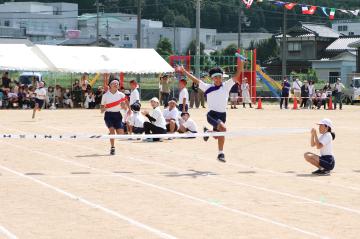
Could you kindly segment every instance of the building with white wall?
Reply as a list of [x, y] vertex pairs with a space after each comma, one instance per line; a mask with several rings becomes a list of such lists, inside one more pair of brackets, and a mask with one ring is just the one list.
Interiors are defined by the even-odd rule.
[[341, 34], [350, 36], [355, 35], [360, 35], [360, 20], [358, 19], [353, 19], [349, 20], [342, 20], [334, 21], [332, 24], [332, 29], [339, 32]]
[[[238, 45], [238, 33], [217, 33], [216, 38], [216, 50], [221, 50], [232, 44]], [[241, 33], [241, 40], [243, 48], [249, 48], [251, 42], [254, 41], [255, 43], [260, 41], [262, 40], [266, 40], [272, 38], [273, 34], [269, 33], [262, 33], [258, 32], [260, 33]]]
[[18, 29], [26, 37], [35, 42], [45, 40], [49, 40], [59, 38], [65, 38], [67, 30], [71, 30], [78, 29], [77, 19], [78, 13], [78, 6], [77, 4], [61, 2], [46, 3], [32, 2], [7, 2], [0, 5], [0, 28]]

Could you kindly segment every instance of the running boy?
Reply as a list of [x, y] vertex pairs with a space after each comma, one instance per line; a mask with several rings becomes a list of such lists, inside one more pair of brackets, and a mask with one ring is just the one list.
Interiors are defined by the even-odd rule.
[[332, 123], [330, 119], [323, 119], [318, 123], [321, 136], [318, 138], [317, 132], [314, 127], [311, 131], [311, 146], [320, 149], [320, 156], [317, 155], [310, 152], [305, 153], [304, 156], [305, 160], [319, 169], [315, 171], [314, 170], [313, 174], [320, 175], [329, 175], [331, 170], [333, 170], [335, 165], [335, 160], [333, 154], [332, 142], [335, 138], [335, 133], [332, 132]]
[[33, 110], [33, 113], [32, 117], [34, 120], [37, 109], [39, 111], [40, 111], [44, 104], [46, 97], [47, 92], [46, 91], [44, 87], [44, 82], [40, 82], [37, 89], [36, 89], [34, 93], [35, 93], [35, 106]]
[[[105, 113], [104, 119], [110, 135], [114, 135], [115, 133], [120, 134], [124, 134], [124, 126], [122, 120], [121, 110], [120, 103], [126, 100], [126, 98], [124, 94], [118, 91], [119, 87], [119, 80], [112, 80], [109, 84], [109, 89], [102, 97], [100, 109], [101, 109], [101, 113]], [[110, 155], [115, 155], [115, 150], [114, 139], [110, 139], [111, 147], [110, 151]]]
[[[226, 109], [230, 90], [234, 84], [238, 81], [240, 74], [239, 70], [233, 78], [222, 83], [223, 76], [223, 72], [221, 68], [217, 67], [214, 68], [209, 71], [209, 74], [214, 83], [212, 84], [208, 84], [198, 79], [187, 71], [181, 66], [178, 70], [184, 74], [190, 79], [194, 82], [199, 84], [199, 87], [204, 93], [207, 97], [209, 111], [207, 114], [207, 119], [208, 123], [212, 125], [214, 131], [222, 132], [226, 132]], [[218, 154], [217, 159], [222, 162], [226, 162], [225, 159], [224, 148], [225, 136], [215, 137], [218, 142]], [[207, 141], [209, 137], [204, 137], [204, 140]], [[205, 133], [207, 130], [205, 127], [204, 129]]]

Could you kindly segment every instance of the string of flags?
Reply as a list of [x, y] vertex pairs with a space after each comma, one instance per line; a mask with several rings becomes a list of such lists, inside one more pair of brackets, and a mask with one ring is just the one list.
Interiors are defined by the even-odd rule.
[[[292, 10], [297, 6], [301, 7], [302, 14], [307, 15], [314, 15], [317, 10], [319, 9], [326, 16], [331, 20], [335, 19], [335, 15], [337, 11], [341, 12], [345, 14], [351, 14], [355, 16], [359, 16], [360, 12], [360, 9], [354, 10], [349, 10], [333, 8], [310, 5], [297, 3], [280, 1], [276, 0], [267, 0], [277, 6], [286, 8], [288, 11]], [[251, 8], [252, 4], [253, 4], [254, 0], [242, 0], [248, 9]], [[257, 2], [263, 2], [263, 0], [257, 0]]]

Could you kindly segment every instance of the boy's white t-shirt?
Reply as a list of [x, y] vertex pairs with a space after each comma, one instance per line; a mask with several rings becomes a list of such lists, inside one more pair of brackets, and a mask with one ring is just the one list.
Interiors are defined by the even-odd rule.
[[136, 102], [139, 101], [140, 103], [140, 95], [138, 90], [136, 89], [135, 89], [131, 91], [130, 95], [130, 99], [129, 104], [132, 105]]
[[[207, 101], [209, 110], [222, 113], [226, 112], [226, 108], [228, 103], [229, 93], [232, 87], [235, 83], [234, 79], [230, 79], [222, 83], [223, 85], [217, 90], [211, 92], [207, 94]], [[212, 84], [208, 84], [200, 80], [199, 83], [199, 88], [204, 92], [214, 85]]]
[[320, 150], [320, 154], [321, 156], [328, 155], [333, 155], [333, 150], [332, 143], [333, 139], [331, 134], [332, 133], [328, 132], [319, 137], [319, 141], [323, 146]]
[[130, 117], [129, 124], [134, 127], [139, 128], [143, 128], [144, 126], [145, 119], [142, 115], [141, 113], [137, 112], [133, 112], [132, 116]]
[[36, 98], [40, 100], [45, 100], [46, 96], [46, 90], [43, 88], [40, 88], [36, 89], [34, 93], [36, 94]]
[[183, 88], [179, 93], [179, 104], [183, 104], [183, 99], [186, 98], [186, 103], [184, 104], [189, 104], [189, 94], [187, 88]]
[[192, 132], [197, 132], [197, 126], [195, 122], [190, 118], [188, 120], [183, 123], [183, 125], [184, 127]]

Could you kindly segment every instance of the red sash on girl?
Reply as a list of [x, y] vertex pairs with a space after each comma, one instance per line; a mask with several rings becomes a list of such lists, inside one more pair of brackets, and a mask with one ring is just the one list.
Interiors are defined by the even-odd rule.
[[119, 100], [105, 105], [106, 110], [107, 109], [112, 108], [118, 105], [123, 102], [127, 101], [127, 98], [125, 97]]

